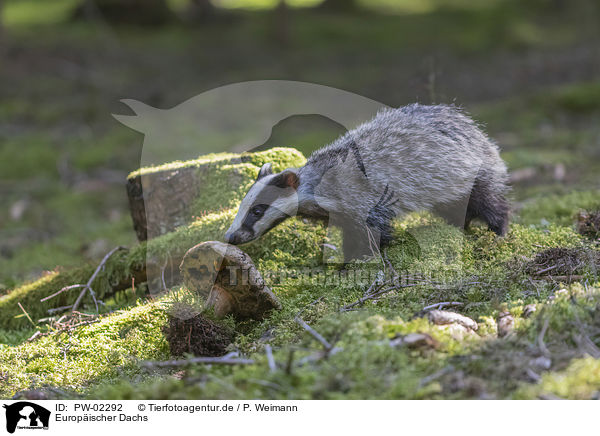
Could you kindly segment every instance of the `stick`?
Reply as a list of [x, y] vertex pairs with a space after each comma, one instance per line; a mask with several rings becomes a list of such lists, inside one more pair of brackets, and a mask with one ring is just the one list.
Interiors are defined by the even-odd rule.
[[563, 275], [561, 276], [546, 276], [540, 277], [541, 279], [551, 281], [567, 281], [571, 282], [574, 281], [581, 280], [585, 277], [582, 275]]
[[275, 372], [277, 368], [276, 365], [272, 352], [272, 348], [270, 344], [266, 344], [265, 346], [265, 350], [267, 357], [270, 372]]
[[66, 305], [68, 306], [63, 306], [55, 308], [48, 309], [48, 313], [51, 314], [57, 312], [59, 312], [70, 309], [74, 306], [70, 305]]
[[122, 246], [117, 246], [107, 253], [102, 260], [84, 287], [83, 291], [80, 294], [73, 305], [72, 312], [76, 310], [81, 302], [87, 290], [89, 290], [92, 297], [96, 306], [96, 310], [98, 313], [98, 305], [96, 300], [94, 291], [92, 290], [91, 285], [101, 270], [105, 265], [108, 259], [117, 251], [126, 248]]
[[18, 302], [18, 305], [21, 309], [27, 318], [34, 327], [37, 325], [33, 322], [33, 321], [30, 316], [21, 304], [22, 303]]
[[292, 373], [293, 366], [294, 352], [295, 352], [294, 349], [290, 349], [289, 351], [288, 358], [286, 363], [285, 372], [287, 375], [291, 375]]
[[341, 308], [340, 311], [345, 312], [343, 311], [348, 311], [355, 307], [359, 305], [363, 305], [367, 301], [376, 299], [380, 297], [384, 294], [394, 290], [413, 287], [417, 286], [419, 284], [410, 284], [408, 285], [392, 286], [378, 291], [365, 296], [355, 302]]
[[310, 334], [318, 341], [323, 345], [326, 350], [326, 351], [330, 351], [333, 347], [332, 346], [325, 338], [312, 328], [304, 321], [300, 318], [296, 316], [295, 320], [300, 326]]
[[544, 337], [548, 328], [549, 324], [549, 318], [547, 317], [544, 321], [542, 328], [538, 337], [538, 345], [540, 349], [540, 350], [544, 356], [549, 357], [550, 353], [544, 342]]
[[187, 366], [193, 364], [211, 364], [234, 365], [251, 365], [255, 363], [255, 361], [251, 359], [230, 358], [216, 357], [197, 357], [188, 359], [155, 362], [151, 361], [142, 362], [141, 365], [146, 368], [161, 368], [170, 367]]
[[43, 334], [38, 330], [27, 340], [27, 342], [31, 342], [36, 339]]
[[540, 275], [544, 273], [552, 270], [558, 267], [558, 265], [553, 265], [553, 266], [546, 268], [536, 272], [535, 274], [538, 275]]
[[424, 306], [423, 311], [425, 311], [433, 309], [441, 309], [442, 307], [451, 306], [459, 306], [465, 304], [461, 302], [439, 302], [441, 303], [436, 303], [425, 307]]
[[436, 372], [425, 377], [420, 380], [418, 386], [420, 388], [432, 382], [433, 381], [438, 379], [454, 370], [454, 366], [453, 365], [449, 365], [445, 367]]
[[55, 297], [64, 292], [71, 289], [85, 287], [85, 285], [80, 284], [76, 284], [74, 285], [66, 286], [64, 287], [59, 291], [55, 293], [41, 299], [40, 298], [40, 302], [43, 302]]

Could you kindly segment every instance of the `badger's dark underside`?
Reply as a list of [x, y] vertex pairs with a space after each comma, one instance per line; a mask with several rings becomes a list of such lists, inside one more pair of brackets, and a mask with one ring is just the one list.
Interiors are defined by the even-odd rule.
[[[489, 179], [483, 174], [475, 179], [470, 196], [448, 203], [441, 203], [433, 207], [432, 212], [446, 220], [450, 224], [462, 228], [467, 229], [472, 221], [478, 219], [487, 224], [488, 228], [499, 236], [505, 236], [508, 230], [510, 205], [504, 194], [499, 191], [499, 186], [491, 186]], [[395, 216], [391, 208], [385, 205], [385, 200], [372, 209], [366, 221], [366, 226], [361, 227], [343, 219], [333, 220], [332, 224], [340, 226], [343, 233], [343, 249], [345, 262], [371, 255], [379, 249], [384, 248], [393, 241], [393, 229], [391, 223]]]

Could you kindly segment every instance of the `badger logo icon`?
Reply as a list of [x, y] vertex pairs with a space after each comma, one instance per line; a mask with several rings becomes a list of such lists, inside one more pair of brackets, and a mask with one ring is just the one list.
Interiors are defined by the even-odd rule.
[[6, 428], [9, 433], [14, 433], [17, 428], [22, 429], [48, 429], [51, 412], [45, 408], [34, 403], [23, 401], [4, 406], [6, 415]]

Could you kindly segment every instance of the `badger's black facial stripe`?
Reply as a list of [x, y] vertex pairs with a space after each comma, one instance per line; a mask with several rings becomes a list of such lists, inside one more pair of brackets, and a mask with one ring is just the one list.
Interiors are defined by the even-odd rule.
[[247, 213], [241, 226], [247, 230], [254, 232], [253, 228], [255, 223], [259, 221], [264, 215], [266, 211], [270, 206], [266, 204], [258, 204], [250, 208]]

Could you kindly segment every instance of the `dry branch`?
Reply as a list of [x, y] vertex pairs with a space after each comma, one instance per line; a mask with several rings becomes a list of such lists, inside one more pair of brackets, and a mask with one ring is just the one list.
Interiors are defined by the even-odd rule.
[[85, 287], [85, 285], [81, 284], [76, 284], [74, 285], [66, 286], [57, 292], [41, 299], [40, 298], [40, 302], [43, 302], [55, 297], [66, 291], [67, 291], [71, 289]]
[[331, 351], [333, 347], [325, 338], [311, 327], [304, 321], [300, 318], [296, 316], [295, 320], [298, 324], [319, 342], [321, 343], [327, 352]]
[[423, 308], [423, 311], [426, 311], [434, 309], [440, 309], [447, 306], [459, 306], [465, 304], [461, 302], [440, 302], [430, 305], [429, 305]]
[[269, 343], [265, 345], [265, 350], [268, 362], [269, 368], [271, 372], [275, 372], [276, 370], [276, 363], [274, 359], [272, 351], [272, 348]]
[[21, 304], [19, 301], [18, 303], [17, 303], [20, 308], [23, 312], [24, 314], [33, 326], [35, 327], [36, 325], [33, 321], [28, 313]]
[[105, 265], [108, 260], [116, 251], [121, 250], [126, 248], [122, 246], [117, 246], [107, 253], [102, 260], [88, 281], [85, 285], [79, 285], [84, 287], [83, 291], [79, 295], [72, 307], [72, 312], [75, 312], [79, 306], [86, 292], [89, 291], [94, 301], [96, 309], [96, 312], [98, 312], [98, 303], [95, 297], [95, 294], [91, 286], [94, 281], [99, 273], [105, 266]]

